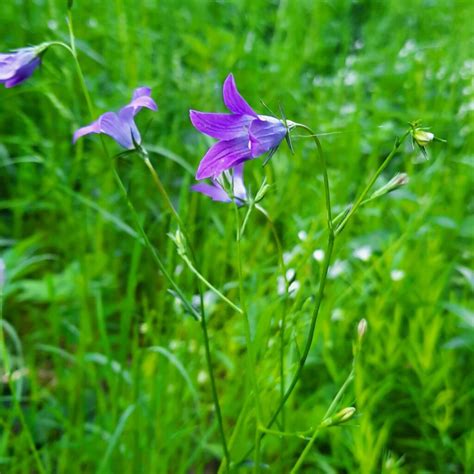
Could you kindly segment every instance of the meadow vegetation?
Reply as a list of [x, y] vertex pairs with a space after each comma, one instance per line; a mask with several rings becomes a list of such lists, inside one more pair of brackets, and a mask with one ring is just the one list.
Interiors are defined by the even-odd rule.
[[[357, 408], [349, 421], [320, 431], [299, 472], [346, 473], [472, 473], [474, 469], [474, 424], [473, 201], [474, 105], [473, 4], [468, 0], [239, 0], [233, 1], [75, 0], [72, 10], [77, 51], [95, 116], [126, 104], [136, 86], [150, 86], [159, 111], [139, 113], [137, 120], [150, 160], [186, 228], [199, 272], [239, 307], [244, 296], [257, 366], [255, 381], [249, 372], [244, 318], [206, 286], [204, 296], [210, 345], [224, 427], [233, 461], [245, 460], [233, 472], [290, 472], [351, 369], [361, 318], [368, 322], [356, 363], [354, 378], [336, 406]], [[116, 169], [142, 225], [170, 273], [199, 312], [198, 283], [167, 234], [176, 232], [177, 223], [140, 156], [134, 153], [111, 158], [123, 150], [109, 138], [85, 137], [72, 146], [72, 133], [91, 119], [72, 56], [63, 47], [48, 48], [41, 67], [26, 83], [12, 89], [0, 88], [0, 255], [5, 267], [1, 296], [3, 338], [0, 375], [0, 473], [216, 473], [224, 456], [213, 399], [200, 324], [190, 315], [158, 269], [114, 176]], [[246, 185], [254, 195], [265, 176], [270, 186], [260, 204], [270, 217], [252, 211], [241, 240], [243, 289], [239, 289], [234, 208], [191, 191], [198, 163], [214, 140], [198, 133], [189, 121], [189, 109], [225, 112], [220, 87], [231, 71], [244, 98], [261, 114], [281, 116], [309, 126], [318, 134], [326, 156], [334, 216], [353, 202], [412, 121], [417, 120], [447, 142], [429, 144], [427, 160], [407, 138], [377, 181], [374, 190], [399, 173], [406, 173], [410, 181], [399, 189], [361, 207], [336, 240], [315, 336], [298, 385], [272, 429], [295, 435], [265, 434], [258, 467], [249, 451], [255, 443], [256, 398], [251, 395], [256, 381], [263, 420], [269, 419], [281, 400], [280, 320], [285, 317], [284, 376], [288, 385], [303, 350], [320, 279], [326, 238], [326, 212], [321, 164], [313, 142], [301, 129], [292, 131], [293, 154], [284, 141], [264, 168], [262, 157], [245, 164]], [[1, 3], [1, 51], [51, 41], [69, 42], [66, 0], [14, 0]]]

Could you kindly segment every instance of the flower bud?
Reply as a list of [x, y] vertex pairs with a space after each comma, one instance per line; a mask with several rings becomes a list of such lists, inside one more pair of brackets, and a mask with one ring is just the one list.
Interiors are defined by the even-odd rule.
[[368, 324], [367, 325], [367, 320], [364, 318], [360, 320], [357, 327], [358, 339], [359, 344], [361, 343], [364, 336], [367, 330]]
[[413, 133], [413, 138], [416, 143], [420, 146], [424, 147], [428, 145], [434, 138], [434, 134], [420, 129], [415, 129]]
[[179, 228], [178, 228], [174, 234], [170, 233], [168, 235], [173, 241], [176, 245], [178, 253], [183, 258], [186, 254], [186, 250], [185, 239], [183, 233], [181, 232]]
[[409, 176], [405, 173], [397, 173], [390, 181], [380, 188], [375, 191], [371, 196], [370, 199], [374, 199], [380, 197], [393, 191], [409, 183]]
[[265, 177], [255, 197], [254, 203], [259, 203], [263, 199], [267, 192], [270, 187], [270, 185], [266, 183], [266, 179]]
[[410, 123], [411, 130], [410, 131], [412, 137], [412, 141], [413, 147], [417, 146], [425, 158], [428, 158], [428, 156], [425, 148], [433, 141], [446, 142], [446, 141], [440, 138], [435, 136], [433, 133], [426, 131], [426, 129], [421, 128], [421, 121], [416, 121]]
[[325, 419], [321, 424], [324, 427], [336, 426], [337, 425], [342, 424], [350, 420], [354, 415], [356, 411], [356, 407], [346, 407], [335, 414], [331, 417]]

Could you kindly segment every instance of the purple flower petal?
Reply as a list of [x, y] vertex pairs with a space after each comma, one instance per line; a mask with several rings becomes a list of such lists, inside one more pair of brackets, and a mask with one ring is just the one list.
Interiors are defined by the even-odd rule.
[[244, 163], [238, 163], [233, 169], [233, 192], [235, 197], [243, 201], [247, 200], [247, 192], [244, 183], [243, 177], [243, 173]]
[[135, 89], [132, 95], [132, 100], [134, 100], [138, 98], [143, 96], [147, 96], [150, 97], [151, 95], [151, 88], [147, 87], [139, 87]]
[[9, 54], [3, 54], [0, 60], [0, 81], [4, 82], [10, 79], [13, 79], [18, 70], [32, 62], [33, 60], [37, 59], [37, 55], [32, 48], [25, 48]]
[[203, 183], [199, 183], [192, 186], [191, 187], [192, 190], [200, 193], [205, 195], [209, 197], [214, 201], [227, 202], [231, 202], [232, 200], [227, 194], [219, 185]]
[[141, 145], [141, 136], [139, 131], [135, 123], [134, 118], [136, 113], [134, 109], [130, 107], [125, 107], [119, 111], [118, 116], [122, 123], [123, 129], [127, 131], [127, 136], [133, 137], [132, 144], [134, 140], [134, 142]]
[[151, 97], [151, 89], [147, 87], [140, 87], [135, 90], [132, 97], [132, 101], [127, 105], [120, 110], [123, 110], [129, 108], [133, 109], [133, 115], [135, 115], [144, 107], [154, 111], [158, 109], [157, 105]]
[[36, 57], [29, 63], [22, 66], [18, 69], [13, 77], [5, 82], [5, 87], [10, 88], [15, 86], [23, 82], [31, 76], [36, 68], [40, 65], [41, 61], [40, 57]]
[[195, 178], [199, 180], [211, 177], [216, 177], [226, 170], [247, 159], [251, 159], [251, 154], [247, 137], [238, 137], [233, 139], [224, 141], [220, 141], [214, 144], [208, 151], [200, 163]]
[[224, 103], [228, 109], [232, 112], [236, 114], [244, 115], [248, 115], [252, 116], [256, 118], [257, 115], [245, 100], [240, 94], [237, 89], [233, 75], [229, 74], [224, 83], [223, 88], [223, 97]]
[[260, 116], [260, 118], [252, 121], [249, 128], [249, 137], [252, 157], [256, 157], [270, 150], [270, 149], [278, 147], [281, 142], [287, 134], [287, 130], [284, 124], [279, 120], [273, 117], [264, 116]]
[[132, 136], [132, 131], [130, 127], [130, 123], [126, 120], [122, 119], [120, 116], [113, 112], [107, 112], [100, 117], [100, 131], [116, 140], [121, 146], [127, 149], [133, 149], [134, 147]]
[[190, 118], [192, 123], [196, 129], [205, 134], [217, 139], [228, 140], [241, 136], [248, 136], [248, 127], [253, 118], [248, 115], [227, 114], [217, 113], [211, 113], [199, 112], [194, 110], [190, 110]]
[[86, 126], [75, 131], [73, 138], [73, 144], [81, 137], [90, 134], [98, 134], [100, 133], [108, 135], [118, 142], [123, 147], [127, 149], [132, 149], [134, 146], [132, 138], [132, 133], [136, 142], [140, 144], [140, 136], [135, 124], [133, 121], [133, 110], [129, 109], [126, 113], [129, 117], [120, 116], [113, 112], [107, 112], [100, 116], [97, 120]]
[[0, 82], [4, 82], [12, 77], [16, 71], [17, 67], [16, 68], [15, 54], [0, 54]]
[[101, 133], [100, 124], [101, 117], [95, 121], [88, 125], [80, 128], [74, 132], [73, 139], [73, 143], [77, 143], [75, 142], [81, 137], [90, 134], [97, 134]]
[[127, 149], [131, 149], [135, 148], [135, 144], [141, 144], [141, 136], [133, 118], [143, 106], [152, 110], [157, 110], [157, 106], [153, 99], [150, 97], [151, 89], [146, 87], [136, 88], [133, 94], [132, 101], [124, 107], [118, 113], [112, 112], [107, 112], [102, 115], [94, 122], [77, 130], [74, 134], [73, 141], [75, 143], [77, 139], [85, 135], [93, 133], [102, 133], [110, 136], [122, 146]]
[[[247, 198], [247, 192], [244, 185], [243, 178], [243, 168], [244, 164], [240, 163], [234, 167], [232, 175], [230, 174], [230, 170], [223, 173], [217, 178], [212, 180], [212, 184], [203, 183], [199, 183], [192, 186], [191, 189], [210, 197], [215, 201], [226, 202], [232, 202], [234, 198], [238, 206], [244, 205]], [[222, 180], [226, 180], [233, 189], [232, 196], [229, 196], [222, 185]]]

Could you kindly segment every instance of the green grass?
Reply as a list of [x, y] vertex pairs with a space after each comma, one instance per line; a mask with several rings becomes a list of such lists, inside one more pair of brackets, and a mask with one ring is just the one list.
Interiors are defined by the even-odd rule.
[[[73, 10], [79, 57], [97, 113], [120, 108], [137, 85], [149, 85], [160, 108], [157, 114], [142, 112], [138, 119], [152, 161], [190, 232], [201, 272], [233, 301], [239, 303], [233, 206], [213, 202], [190, 191], [194, 170], [210, 143], [189, 122], [188, 109], [224, 111], [220, 87], [228, 72], [233, 72], [241, 92], [259, 113], [267, 113], [260, 100], [278, 112], [280, 103], [289, 119], [309, 125], [321, 135], [328, 163], [334, 212], [339, 212], [356, 197], [411, 120], [419, 119], [447, 142], [430, 145], [426, 162], [406, 143], [380, 179], [382, 183], [403, 170], [410, 176], [409, 185], [361, 209], [336, 242], [334, 259], [343, 262], [344, 272], [328, 281], [315, 339], [301, 379], [286, 408], [286, 432], [304, 431], [316, 426], [349, 372], [358, 320], [365, 317], [369, 323], [354, 381], [339, 406], [356, 406], [356, 416], [347, 424], [322, 431], [300, 472], [349, 473], [470, 473], [474, 470], [473, 353], [473, 201], [473, 6], [469, 0], [380, 1], [240, 0], [233, 2], [187, 1], [76, 0]], [[0, 370], [0, 473], [38, 473], [35, 450], [48, 473], [214, 473], [223, 455], [211, 394], [200, 327], [175, 300], [141, 240], [98, 139], [87, 138], [72, 147], [72, 132], [90, 120], [71, 57], [59, 47], [47, 51], [42, 69], [18, 89], [0, 89], [0, 257], [5, 261], [7, 276], [3, 297], [4, 336], [14, 377]], [[320, 168], [311, 140], [295, 138], [293, 156], [284, 143], [264, 170], [259, 159], [247, 165], [246, 178], [254, 192], [265, 174], [271, 186], [262, 204], [273, 220], [287, 260], [301, 286], [287, 310], [286, 380], [290, 381], [307, 333], [320, 266], [311, 253], [325, 245], [325, 206]], [[279, 328], [284, 303], [277, 293], [278, 255], [271, 228], [262, 216], [253, 212], [242, 242], [244, 286], [258, 361], [258, 381], [265, 419], [270, 417], [280, 398]], [[250, 389], [243, 317], [208, 293], [206, 300], [211, 345], [226, 433], [229, 440]], [[188, 297], [197, 294], [196, 278], [184, 266], [167, 234], [177, 226], [138, 156], [117, 159], [117, 167], [149, 236]], [[68, 41], [65, 0], [9, 1], [0, 8], [1, 51], [56, 39]], [[307, 443], [302, 438], [267, 435], [262, 443], [262, 460], [271, 472], [288, 473]], [[232, 447], [232, 459], [239, 460], [254, 443], [254, 412], [251, 408]], [[367, 262], [354, 257], [354, 251], [368, 245], [373, 253]], [[120, 151], [110, 139], [104, 139], [110, 154]]]

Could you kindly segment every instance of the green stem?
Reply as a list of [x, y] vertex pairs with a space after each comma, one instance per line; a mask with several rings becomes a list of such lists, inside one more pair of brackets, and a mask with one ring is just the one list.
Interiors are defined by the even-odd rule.
[[191, 271], [196, 275], [199, 280], [203, 283], [220, 298], [225, 302], [233, 309], [238, 313], [242, 314], [245, 312], [237, 306], [216, 288], [203, 276], [200, 273], [194, 266], [188, 257], [182, 256], [183, 260]]
[[[317, 321], [320, 310], [325, 288], [330, 263], [334, 247], [335, 234], [332, 223], [332, 217], [330, 193], [328, 173], [324, 154], [319, 139], [309, 127], [301, 124], [295, 124], [295, 126], [304, 129], [313, 139], [319, 155], [321, 162], [324, 185], [324, 190], [327, 219], [328, 237], [324, 260], [316, 300], [311, 319], [310, 326], [303, 352], [299, 360], [296, 372], [292, 379], [290, 384], [270, 420], [266, 426], [266, 430], [270, 429], [285, 405], [296, 386], [300, 378], [312, 345]], [[253, 451], [253, 447], [246, 453], [245, 458]], [[262, 433], [259, 437], [261, 439], [266, 433]]]
[[260, 471], [260, 446], [261, 438], [259, 428], [262, 418], [262, 414], [259, 389], [257, 379], [256, 358], [253, 344], [251, 334], [250, 322], [246, 305], [245, 292], [243, 281], [242, 261], [241, 250], [241, 222], [240, 224], [238, 205], [234, 199], [234, 205], [236, 228], [237, 262], [240, 296], [240, 302], [244, 317], [244, 325], [247, 348], [247, 356], [251, 382], [255, 400], [256, 415], [255, 446], [255, 456], [253, 473], [258, 474]]
[[[275, 243], [277, 249], [278, 261], [285, 284], [285, 289], [284, 300], [280, 331], [280, 346], [279, 350], [280, 368], [280, 401], [283, 400], [285, 393], [285, 338], [286, 318], [289, 286], [289, 283], [286, 274], [286, 266], [284, 262], [282, 246], [274, 224], [269, 215], [262, 207], [257, 204], [256, 209], [260, 211], [266, 218], [269, 224]], [[285, 431], [285, 411], [283, 406], [281, 413], [281, 425], [282, 431]]]
[[[142, 146], [142, 150], [145, 164], [150, 172], [153, 180], [159, 192], [176, 220], [184, 235], [191, 255], [192, 262], [186, 257], [182, 257], [190, 269], [198, 278], [202, 282], [206, 285], [232, 307], [232, 308], [241, 313], [241, 310], [216, 289], [213, 285], [205, 279], [195, 267], [196, 259], [193, 247], [185, 226], [179, 214], [175, 208], [158, 174], [152, 164], [145, 149]], [[230, 466], [231, 460], [224, 429], [223, 420], [217, 389], [212, 361], [204, 301], [202, 286], [198, 284], [200, 302], [201, 316], [201, 326], [203, 335], [206, 359], [211, 385], [212, 396], [218, 422], [224, 456], [227, 466]]]
[[377, 179], [380, 175], [386, 168], [400, 147], [407, 137], [411, 131], [407, 130], [401, 138], [396, 140], [394, 145], [391, 151], [387, 156], [382, 164], [377, 170], [371, 178], [355, 202], [347, 213], [342, 221], [337, 227], [335, 231], [335, 235], [338, 236], [342, 231], [348, 222], [357, 211], [360, 206], [364, 203], [365, 198]]
[[179, 287], [169, 273], [155, 248], [151, 243], [148, 236], [143, 227], [140, 221], [140, 219], [135, 208], [130, 200], [126, 189], [117, 171], [114, 166], [113, 171], [115, 180], [128, 206], [134, 220], [137, 229], [145, 245], [149, 250], [163, 275], [168, 281], [187, 309], [195, 318], [197, 320], [201, 320], [201, 317], [194, 307], [189, 303]]
[[326, 419], [330, 416], [339, 402], [346, 390], [349, 385], [352, 381], [354, 377], [354, 368], [353, 368], [331, 403], [328, 409], [322, 419], [321, 423], [315, 430], [311, 438], [292, 469], [290, 474], [296, 474], [313, 445], [323, 426], [322, 425]]
[[240, 237], [242, 238], [243, 235], [245, 231], [249, 218], [254, 207], [256, 207], [255, 203], [252, 200], [249, 205], [243, 221], [242, 225], [240, 229]]
[[70, 42], [70, 50], [74, 59], [82, 91], [83, 91], [87, 106], [92, 119], [94, 119], [94, 109], [90, 95], [88, 91], [83, 72], [80, 64], [78, 58], [75, 40], [73, 25], [73, 21], [72, 14], [71, 10], [68, 10], [68, 15], [67, 20]]

